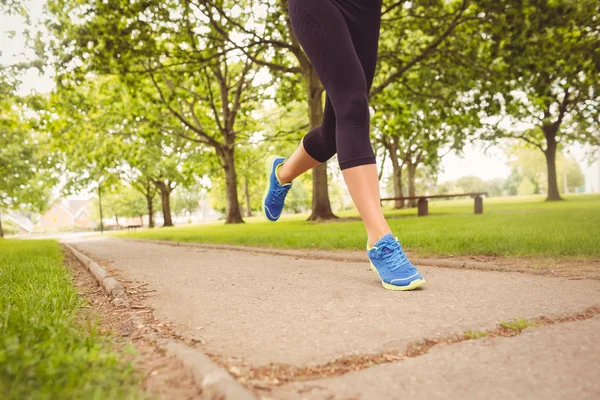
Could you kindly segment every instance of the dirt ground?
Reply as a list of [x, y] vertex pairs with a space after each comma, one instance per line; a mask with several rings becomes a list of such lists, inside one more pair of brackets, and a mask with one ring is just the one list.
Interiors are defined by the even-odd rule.
[[[148, 398], [167, 399], [197, 399], [200, 393], [198, 388], [189, 369], [174, 357], [165, 355], [163, 351], [157, 347], [154, 341], [146, 337], [148, 332], [154, 332], [161, 337], [170, 338], [175, 336], [167, 324], [162, 323], [153, 316], [151, 310], [141, 305], [136, 305], [153, 293], [143, 288], [147, 285], [129, 281], [121, 281], [134, 305], [132, 310], [113, 305], [105, 292], [83, 265], [77, 261], [70, 251], [64, 250], [65, 261], [73, 276], [73, 282], [86, 303], [81, 318], [97, 324], [100, 332], [110, 336], [114, 350], [122, 354], [124, 359], [133, 363], [140, 378], [140, 389]], [[132, 319], [134, 313], [143, 316], [144, 326], [135, 326]], [[133, 347], [134, 352], [130, 351]]]

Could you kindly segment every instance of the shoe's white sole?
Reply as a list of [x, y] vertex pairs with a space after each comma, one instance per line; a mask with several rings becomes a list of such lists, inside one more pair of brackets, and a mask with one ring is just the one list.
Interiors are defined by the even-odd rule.
[[267, 186], [264, 192], [261, 205], [262, 205], [262, 214], [265, 220], [272, 223], [277, 222], [272, 220], [268, 218], [266, 209], [264, 204], [269, 190], [270, 182], [270, 176], [273, 168], [273, 164], [276, 159], [282, 157], [275, 155], [268, 157], [265, 163], [266, 174], [267, 182]]
[[372, 262], [370, 262], [371, 269], [379, 276], [381, 281], [382, 285], [385, 289], [397, 291], [409, 291], [417, 289], [421, 287], [425, 284], [425, 279], [419, 279], [412, 281], [409, 285], [405, 286], [398, 286], [386, 283], [382, 280], [380, 275], [376, 268]]

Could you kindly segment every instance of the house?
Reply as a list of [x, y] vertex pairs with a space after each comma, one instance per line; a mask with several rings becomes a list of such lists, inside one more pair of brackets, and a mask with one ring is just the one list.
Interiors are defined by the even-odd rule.
[[35, 230], [43, 232], [70, 231], [93, 230], [96, 226], [88, 209], [89, 204], [89, 200], [79, 200], [61, 199], [53, 204], [53, 206], [43, 215], [35, 226]]

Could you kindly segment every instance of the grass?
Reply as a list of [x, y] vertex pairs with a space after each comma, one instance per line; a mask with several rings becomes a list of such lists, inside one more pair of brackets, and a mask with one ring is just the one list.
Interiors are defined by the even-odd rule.
[[485, 331], [465, 331], [464, 334], [467, 339], [472, 340], [478, 339], [484, 337], [485, 337], [489, 334]]
[[503, 322], [498, 325], [505, 330], [511, 331], [515, 331], [519, 332], [527, 328], [540, 326], [540, 323], [539, 323], [521, 318], [522, 319], [516, 319], [512, 321], [508, 322]]
[[32, 398], [37, 399], [128, 399], [137, 397], [136, 378], [130, 364], [120, 361], [118, 355], [109, 349], [107, 338], [99, 336], [94, 326], [82, 316], [82, 301], [72, 283], [69, 271], [64, 267], [61, 247], [54, 241], [34, 241], [0, 240], [0, 397], [10, 399]]
[[[416, 209], [385, 211], [390, 226], [406, 248], [415, 251], [419, 256], [442, 255], [478, 255], [567, 257], [585, 260], [600, 258], [600, 194], [587, 195], [568, 195], [565, 202], [545, 202], [542, 196], [484, 199], [484, 215], [473, 215], [473, 199], [430, 202], [430, 217], [416, 218]], [[349, 218], [336, 222], [322, 223], [307, 222], [305, 215], [285, 216], [277, 223], [268, 223], [257, 217], [246, 219], [246, 225], [225, 225], [221, 222], [181, 227], [142, 230], [135, 233], [119, 232], [115, 236], [190, 242], [217, 243], [284, 248], [359, 249], [365, 247], [366, 237], [362, 223], [357, 218], [357, 212], [345, 211], [336, 215]]]

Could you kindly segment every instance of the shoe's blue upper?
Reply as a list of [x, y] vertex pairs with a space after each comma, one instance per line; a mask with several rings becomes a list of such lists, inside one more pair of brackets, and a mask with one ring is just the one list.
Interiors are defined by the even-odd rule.
[[266, 217], [271, 221], [277, 221], [281, 215], [283, 209], [286, 196], [293, 185], [290, 183], [282, 185], [277, 178], [276, 171], [277, 167], [285, 161], [285, 158], [275, 158], [271, 166], [271, 170], [268, 183], [269, 187], [265, 197], [264, 204], [263, 203]]
[[368, 255], [375, 268], [377, 269], [382, 280], [386, 283], [397, 286], [406, 286], [418, 279], [424, 279], [419, 272], [408, 259], [399, 242], [392, 234], [387, 234], [376, 243], [372, 248], [368, 250]]

